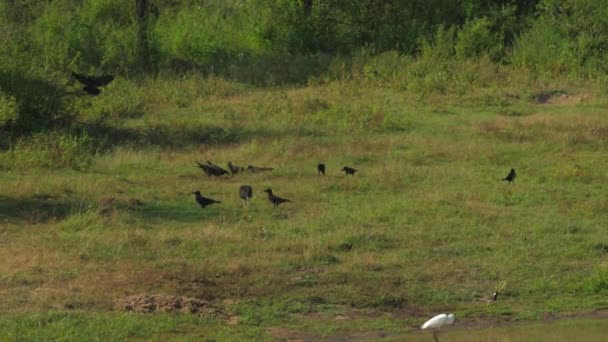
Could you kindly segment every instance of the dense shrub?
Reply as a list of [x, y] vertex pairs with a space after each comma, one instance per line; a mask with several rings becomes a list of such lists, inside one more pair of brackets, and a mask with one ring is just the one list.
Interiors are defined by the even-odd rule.
[[531, 29], [524, 34], [517, 40], [512, 58], [514, 64], [528, 68], [537, 72], [548, 73], [552, 75], [566, 74], [572, 76], [595, 77], [606, 73], [608, 66], [606, 55], [608, 44], [608, 3], [603, 1], [585, 0], [568, 1], [552, 0], [545, 0], [539, 5], [540, 15], [534, 22]]
[[455, 51], [458, 58], [463, 59], [485, 55], [492, 57], [493, 59], [497, 59], [501, 56], [503, 39], [498, 33], [492, 31], [492, 22], [487, 17], [484, 17], [469, 21], [457, 33], [457, 41], [455, 45]]
[[8, 169], [17, 169], [22, 170], [36, 168], [70, 168], [80, 170], [86, 168], [92, 160], [92, 141], [87, 134], [83, 134], [75, 135], [71, 134], [51, 133], [37, 133], [30, 137], [22, 138], [18, 140], [8, 151], [0, 154], [0, 165]]

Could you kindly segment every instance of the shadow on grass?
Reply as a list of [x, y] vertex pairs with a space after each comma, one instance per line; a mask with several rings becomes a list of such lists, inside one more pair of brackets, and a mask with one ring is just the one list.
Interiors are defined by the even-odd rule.
[[50, 196], [41, 196], [29, 198], [9, 198], [0, 196], [0, 223], [13, 223], [26, 222], [30, 224], [43, 223], [52, 220], [59, 220], [68, 216], [73, 210], [74, 205], [57, 200]]
[[247, 141], [257, 137], [270, 139], [286, 136], [295, 136], [299, 137], [310, 136], [323, 136], [324, 132], [301, 129], [295, 130], [276, 130], [263, 128], [250, 130], [234, 127], [225, 128], [217, 126], [167, 125], [155, 125], [143, 128], [125, 128], [109, 126], [97, 126], [89, 125], [86, 129], [88, 134], [97, 141], [99, 150], [107, 150], [117, 146], [125, 146], [137, 148], [145, 148], [151, 146], [157, 146], [165, 148], [182, 148], [204, 144], [214, 145], [231, 144]]
[[217, 206], [222, 204], [217, 204], [203, 209], [199, 205], [194, 202], [194, 198], [192, 198], [192, 203], [174, 202], [153, 203], [147, 204], [137, 210], [137, 214], [141, 216], [143, 219], [162, 220], [167, 220], [185, 223], [204, 222], [207, 220], [215, 218], [219, 216], [219, 212]]
[[226, 144], [238, 142], [241, 138], [241, 132], [237, 129], [228, 129], [216, 126], [189, 126], [185, 125], [179, 126], [159, 125], [155, 125], [143, 128], [124, 128], [109, 126], [91, 126], [87, 127], [87, 133], [99, 143], [98, 147], [102, 150], [106, 150], [116, 146], [126, 146], [139, 147], [156, 146], [172, 148], [180, 148], [193, 145], [202, 144]]
[[261, 86], [271, 86], [293, 84], [306, 84], [310, 78], [326, 74], [334, 57], [328, 54], [303, 55], [286, 53], [277, 53], [262, 55], [248, 55], [244, 54], [234, 55], [218, 51], [215, 57], [203, 64], [189, 59], [175, 58], [168, 62], [167, 67], [176, 73], [181, 74], [197, 72], [207, 76], [213, 75], [243, 83]]

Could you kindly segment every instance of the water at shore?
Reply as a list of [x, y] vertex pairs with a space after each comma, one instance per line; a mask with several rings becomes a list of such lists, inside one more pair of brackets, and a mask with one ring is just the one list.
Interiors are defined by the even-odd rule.
[[[531, 341], [569, 342], [580, 341], [590, 342], [597, 341], [608, 341], [608, 318], [602, 318], [600, 319], [570, 319], [558, 320], [536, 323], [529, 323], [503, 326], [479, 328], [466, 328], [455, 326], [445, 330], [440, 333], [439, 338], [440, 342], [468, 342], [481, 341], [485, 342], [496, 341], [504, 342]], [[432, 332], [417, 332], [402, 336], [395, 336], [385, 339], [389, 341], [433, 341], [432, 336]]]

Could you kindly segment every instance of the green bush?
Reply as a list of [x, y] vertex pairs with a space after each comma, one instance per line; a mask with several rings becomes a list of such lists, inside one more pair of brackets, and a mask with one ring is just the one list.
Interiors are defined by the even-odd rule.
[[487, 17], [483, 17], [468, 21], [458, 32], [456, 43], [454, 47], [456, 55], [461, 60], [468, 58], [487, 55], [496, 61], [501, 55], [503, 38], [497, 33], [492, 31], [492, 22]]
[[606, 62], [606, 47], [608, 47], [608, 22], [606, 18], [608, 11], [608, 3], [603, 1], [587, 0], [566, 1], [552, 0], [543, 0], [539, 6], [540, 16], [534, 21], [530, 30], [526, 32], [516, 41], [512, 59], [514, 64], [525, 67], [534, 71], [551, 75], [563, 75], [594, 78], [598, 75], [605, 74], [608, 70], [608, 62]]
[[19, 114], [18, 111], [17, 99], [13, 96], [5, 95], [0, 92], [0, 126], [5, 125], [17, 119]]
[[117, 78], [107, 86], [103, 88], [101, 95], [94, 97], [84, 95], [80, 97], [77, 107], [83, 117], [97, 123], [103, 123], [109, 121], [116, 123], [121, 119], [134, 118], [140, 117], [144, 114], [146, 106], [146, 95], [143, 88], [134, 83], [123, 78]]
[[15, 169], [24, 170], [40, 168], [70, 168], [78, 170], [84, 169], [89, 165], [92, 160], [92, 139], [86, 134], [75, 135], [55, 133], [39, 133], [35, 134], [30, 137], [24, 137], [19, 140], [7, 151], [0, 154], [0, 164], [7, 169]]

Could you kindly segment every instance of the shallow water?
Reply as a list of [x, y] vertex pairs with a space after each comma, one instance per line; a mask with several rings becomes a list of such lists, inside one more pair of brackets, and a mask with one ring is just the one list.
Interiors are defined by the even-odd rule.
[[[440, 332], [439, 339], [442, 342], [452, 342], [497, 341], [504, 342], [531, 341], [576, 342], [580, 341], [589, 342], [600, 341], [604, 342], [608, 341], [608, 318], [600, 319], [578, 319], [558, 320], [546, 322], [492, 327], [480, 328], [465, 328], [454, 326]], [[392, 341], [433, 341], [432, 332], [418, 332], [403, 336], [386, 339]]]

